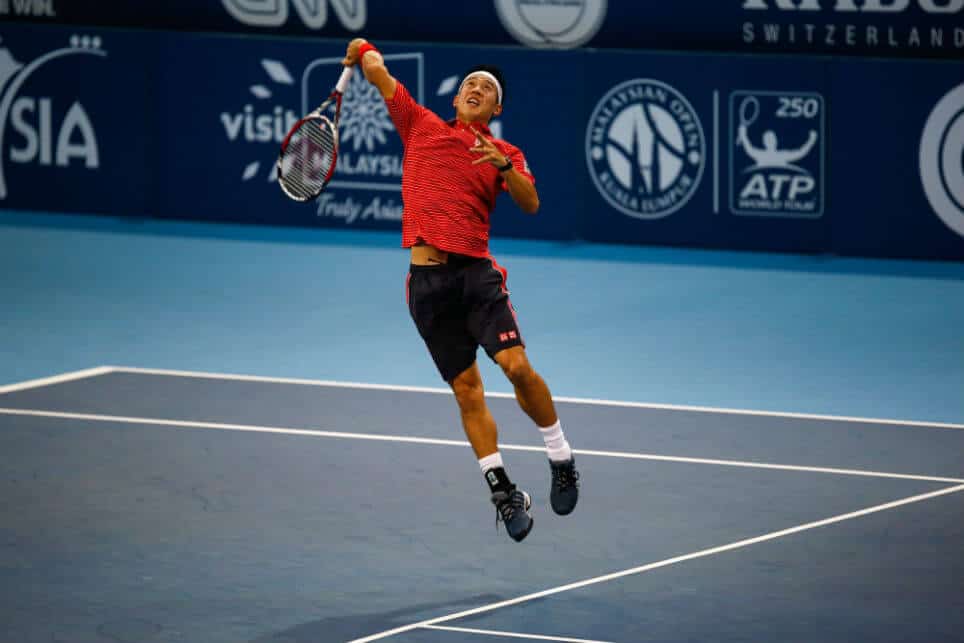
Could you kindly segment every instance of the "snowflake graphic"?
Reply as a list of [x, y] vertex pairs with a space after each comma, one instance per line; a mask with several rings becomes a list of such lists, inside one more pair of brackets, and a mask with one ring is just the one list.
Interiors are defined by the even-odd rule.
[[383, 99], [374, 86], [367, 82], [361, 73], [354, 73], [344, 97], [341, 118], [339, 127], [342, 144], [353, 140], [353, 150], [357, 151], [364, 145], [369, 152], [373, 151], [376, 143], [387, 143], [386, 132], [391, 132], [394, 128]]

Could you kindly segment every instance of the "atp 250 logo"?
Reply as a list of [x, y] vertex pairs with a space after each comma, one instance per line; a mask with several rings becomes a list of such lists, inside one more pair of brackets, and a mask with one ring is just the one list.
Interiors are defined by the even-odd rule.
[[87, 111], [78, 99], [65, 99], [60, 95], [55, 99], [53, 90], [35, 95], [22, 93], [24, 84], [53, 61], [72, 56], [103, 58], [107, 56], [99, 37], [74, 35], [68, 39], [67, 46], [50, 51], [26, 63], [19, 61], [9, 49], [0, 42], [0, 155], [0, 200], [7, 198], [9, 189], [6, 179], [6, 163], [36, 166], [40, 168], [64, 168], [79, 166], [92, 170], [100, 167], [100, 155], [96, 133]]
[[807, 92], [737, 91], [730, 94], [730, 209], [733, 214], [774, 217], [819, 218], [823, 215], [825, 178], [823, 144], [825, 140], [825, 107], [822, 94]]

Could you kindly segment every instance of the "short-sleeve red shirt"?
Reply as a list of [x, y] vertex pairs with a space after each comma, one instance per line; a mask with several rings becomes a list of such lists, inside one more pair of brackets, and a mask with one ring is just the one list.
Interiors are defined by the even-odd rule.
[[[393, 98], [386, 101], [389, 113], [403, 143], [402, 199], [403, 203], [402, 247], [410, 247], [420, 240], [446, 251], [477, 257], [489, 256], [490, 216], [499, 192], [508, 189], [501, 175], [491, 163], [471, 164], [479, 156], [469, 151], [476, 141], [468, 125], [457, 120], [445, 121], [433, 112], [416, 102], [400, 81]], [[521, 150], [503, 140], [494, 138], [486, 125], [478, 123], [471, 125], [495, 144], [519, 172], [535, 183]]]

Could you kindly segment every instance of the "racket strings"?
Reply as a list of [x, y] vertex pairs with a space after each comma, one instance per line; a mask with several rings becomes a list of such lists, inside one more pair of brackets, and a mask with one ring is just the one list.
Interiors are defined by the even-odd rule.
[[311, 119], [304, 122], [291, 137], [281, 159], [280, 181], [289, 193], [297, 199], [306, 200], [316, 197], [322, 190], [329, 179], [336, 156], [337, 141], [334, 130], [327, 120]]

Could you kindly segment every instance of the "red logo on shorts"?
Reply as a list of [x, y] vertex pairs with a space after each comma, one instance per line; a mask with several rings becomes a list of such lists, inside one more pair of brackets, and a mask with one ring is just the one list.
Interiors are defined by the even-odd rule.
[[514, 340], [518, 338], [517, 332], [513, 330], [513, 331], [504, 332], [499, 334], [499, 340], [502, 342], [507, 342], [510, 340]]

